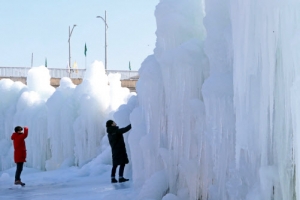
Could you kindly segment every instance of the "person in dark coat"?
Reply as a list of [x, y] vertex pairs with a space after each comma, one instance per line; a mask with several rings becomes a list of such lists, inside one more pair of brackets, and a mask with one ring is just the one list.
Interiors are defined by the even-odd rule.
[[15, 183], [17, 185], [25, 186], [25, 183], [21, 182], [21, 178], [20, 178], [23, 167], [24, 162], [26, 162], [26, 150], [25, 139], [27, 138], [28, 134], [28, 127], [24, 127], [24, 134], [23, 132], [23, 128], [19, 126], [18, 126], [14, 128], [15, 132], [12, 134], [11, 139], [13, 140], [14, 152], [14, 160], [16, 164]]
[[112, 160], [113, 166], [111, 172], [111, 182], [114, 183], [118, 182], [116, 178], [115, 177], [116, 170], [119, 165], [119, 182], [125, 182], [129, 180], [123, 177], [123, 173], [124, 171], [125, 165], [129, 163], [129, 162], [124, 141], [123, 134], [127, 132], [131, 129], [131, 124], [126, 127], [122, 128], [119, 128], [115, 122], [109, 119], [106, 123], [107, 130], [109, 142], [112, 150]]

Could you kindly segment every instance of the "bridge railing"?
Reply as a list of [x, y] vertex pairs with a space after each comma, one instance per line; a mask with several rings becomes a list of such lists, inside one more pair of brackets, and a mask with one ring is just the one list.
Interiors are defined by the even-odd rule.
[[[52, 68], [48, 68], [51, 77], [54, 78], [70, 77], [71, 78], [84, 78], [85, 73], [86, 69], [72, 69], [70, 70], [66, 69]], [[31, 68], [21, 67], [0, 67], [0, 76], [3, 77], [27, 77], [28, 72]], [[121, 80], [128, 79], [138, 79], [138, 71], [117, 70], [106, 70], [106, 74], [113, 73], [120, 73], [121, 75]]]

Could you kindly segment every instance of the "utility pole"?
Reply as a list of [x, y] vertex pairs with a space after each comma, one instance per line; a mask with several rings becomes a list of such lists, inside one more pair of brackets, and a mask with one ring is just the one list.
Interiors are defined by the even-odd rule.
[[106, 10], [105, 13], [105, 17], [104, 18], [100, 16], [95, 17], [97, 18], [101, 18], [103, 21], [105, 25], [105, 70], [107, 70], [107, 30], [108, 28], [106, 14]]
[[73, 29], [78, 25], [74, 24], [71, 31], [70, 26], [69, 27], [69, 37], [68, 41], [69, 45], [69, 76], [70, 78], [71, 68], [71, 42], [70, 41], [73, 30]]
[[32, 51], [31, 62], [31, 69], [33, 66], [33, 53]]

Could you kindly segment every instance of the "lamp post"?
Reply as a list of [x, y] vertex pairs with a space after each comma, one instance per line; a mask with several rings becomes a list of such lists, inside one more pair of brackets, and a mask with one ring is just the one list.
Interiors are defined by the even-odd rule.
[[70, 77], [71, 67], [71, 42], [70, 41], [73, 30], [73, 29], [78, 25], [74, 24], [71, 31], [70, 26], [69, 27], [69, 36], [68, 40], [69, 46], [69, 71], [70, 69], [69, 73], [69, 77]]
[[100, 16], [95, 17], [97, 18], [101, 18], [105, 24], [105, 70], [107, 70], [107, 31], [108, 27], [106, 17], [106, 10], [105, 12], [105, 17], [104, 18]]

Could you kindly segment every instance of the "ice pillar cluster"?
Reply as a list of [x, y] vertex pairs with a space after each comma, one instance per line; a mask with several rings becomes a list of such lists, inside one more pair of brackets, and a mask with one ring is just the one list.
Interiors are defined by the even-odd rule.
[[[43, 170], [52, 170], [64, 167], [77, 166], [81, 167], [105, 151], [110, 150], [107, 139], [102, 141], [106, 133], [105, 124], [106, 120], [110, 119], [118, 107], [123, 104], [126, 104], [128, 100], [134, 93], [130, 93], [129, 88], [121, 88], [120, 78], [120, 74], [112, 74], [106, 75], [102, 62], [95, 61], [92, 65], [87, 68], [83, 81], [80, 85], [76, 86], [72, 83], [71, 79], [66, 77], [62, 78], [60, 82], [60, 86], [56, 89], [50, 86], [50, 77], [48, 68], [43, 66], [31, 68], [28, 73], [27, 80], [27, 86], [20, 82], [14, 82], [9, 79], [4, 79], [0, 81], [0, 147], [0, 171], [15, 166], [13, 159], [13, 147], [10, 137], [14, 130], [15, 126], [29, 126], [29, 135], [26, 140], [27, 152], [27, 161], [25, 166]], [[105, 159], [112, 157], [109, 154], [105, 155]], [[111, 159], [109, 159], [105, 164], [110, 164]]]
[[203, 0], [161, 0], [156, 9], [155, 14], [157, 22], [157, 41], [154, 54], [146, 58], [139, 71], [140, 77], [137, 87], [139, 106], [130, 114], [133, 128], [128, 139], [131, 153], [134, 184], [143, 185], [138, 199], [176, 199], [235, 200], [240, 199], [263, 200], [300, 199], [300, 78], [300, 2], [295, 0]]

